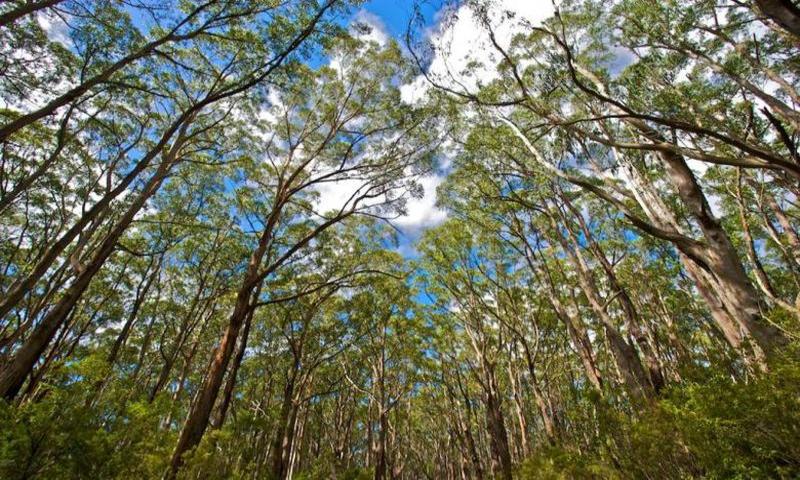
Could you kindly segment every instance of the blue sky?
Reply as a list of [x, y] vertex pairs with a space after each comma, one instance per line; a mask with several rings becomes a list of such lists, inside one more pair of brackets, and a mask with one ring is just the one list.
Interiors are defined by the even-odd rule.
[[[381, 40], [392, 38], [403, 44], [410, 20], [416, 11], [422, 14], [423, 24], [414, 26], [417, 41], [420, 34], [425, 35], [437, 48], [428, 68], [431, 74], [437, 75], [445, 71], [461, 72], [469, 60], [477, 60], [485, 65], [485, 69], [476, 72], [475, 78], [486, 80], [494, 76], [496, 60], [488, 54], [491, 50], [482, 39], [481, 29], [475, 22], [470, 10], [462, 5], [459, 0], [369, 0], [354, 10], [349, 22], [357, 21], [369, 24]], [[409, 259], [416, 256], [415, 244], [422, 232], [444, 221], [446, 214], [435, 206], [436, 187], [444, 180], [447, 168], [443, 168], [418, 180], [426, 193], [422, 199], [410, 199], [407, 205], [407, 215], [391, 222], [403, 233], [400, 237], [398, 251]], [[534, 20], [548, 16], [552, 5], [551, 0], [494, 0], [492, 14], [497, 23], [495, 32], [502, 43], [509, 41], [512, 33], [519, 31], [511, 24], [502, 25], [501, 12], [511, 11], [523, 18]], [[404, 94], [403, 100], [411, 102], [423, 95], [428, 86], [420, 75], [413, 83], [403, 86]], [[349, 197], [333, 184], [328, 189], [320, 192], [322, 209], [333, 208], [342, 196]], [[441, 13], [444, 8], [457, 10], [456, 21], [448, 24], [447, 28], [438, 28], [437, 22], [445, 16]], [[46, 25], [46, 29], [55, 40], [69, 42], [59, 25]]]
[[[372, 36], [375, 40], [393, 38], [403, 45], [408, 24], [417, 7], [423, 18], [423, 25], [414, 25], [416, 39], [419, 40], [419, 34], [428, 35], [428, 40], [436, 46], [436, 52], [430, 60], [429, 71], [432, 75], [440, 75], [444, 72], [458, 72], [464, 69], [469, 61], [477, 61], [485, 67], [476, 71], [473, 78], [462, 83], [469, 84], [475, 79], [483, 82], [492, 79], [496, 74], [495, 66], [498, 60], [491, 55], [493, 51], [469, 8], [456, 1], [442, 0], [371, 0], [358, 7], [350, 20], [369, 24], [377, 34]], [[407, 206], [407, 215], [392, 222], [403, 233], [400, 237], [398, 250], [405, 258], [413, 258], [417, 256], [415, 245], [423, 231], [444, 221], [447, 214], [435, 206], [436, 187], [445, 179], [447, 168], [443, 166], [440, 171], [419, 179], [425, 193], [424, 198], [410, 200]], [[513, 34], [518, 33], [520, 24], [505, 19], [503, 13], [512, 11], [518, 19], [525, 19], [536, 23], [552, 14], [552, 0], [496, 0], [490, 15], [499, 43], [508, 45]], [[404, 94], [404, 101], [414, 102], [413, 98], [424, 93], [428, 86], [420, 75], [412, 84], [404, 86], [409, 97]], [[442, 13], [444, 8], [456, 10], [455, 20], [443, 28], [439, 28], [438, 21], [447, 16]], [[322, 203], [335, 203], [337, 194], [334, 190], [323, 195]]]
[[[409, 21], [414, 14], [414, 9], [417, 5], [424, 18], [424, 23], [422, 27], [427, 29], [435, 24], [438, 12], [443, 4], [439, 1], [389, 0], [370, 0], [354, 11], [351, 21], [358, 21], [367, 23], [403, 45]], [[438, 223], [444, 219], [444, 214], [433, 206], [436, 186], [442, 177], [430, 177], [422, 180], [425, 191], [425, 199], [411, 202], [408, 217], [398, 219], [394, 224], [403, 233], [398, 237], [399, 243], [397, 249], [405, 258], [416, 258], [415, 244], [424, 230]]]
[[[415, 2], [412, 0], [371, 0], [360, 7], [365, 11], [375, 15], [380, 19], [386, 28], [386, 32], [401, 42], [405, 33], [409, 20], [412, 15]], [[426, 24], [431, 25], [435, 20], [435, 15], [441, 6], [439, 2], [418, 2], [419, 7], [425, 18]]]

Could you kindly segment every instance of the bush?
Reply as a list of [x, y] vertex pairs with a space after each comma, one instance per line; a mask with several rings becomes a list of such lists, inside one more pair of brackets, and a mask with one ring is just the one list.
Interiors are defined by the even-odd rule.
[[101, 402], [94, 402], [99, 382], [109, 371], [93, 356], [57, 371], [54, 380], [37, 400], [14, 406], [0, 399], [0, 479], [125, 479], [159, 478], [166, 467], [176, 436], [160, 428], [159, 419], [163, 417], [167, 405], [161, 402], [136, 401], [114, 389], [130, 387], [118, 385], [115, 380], [109, 381]]
[[735, 381], [721, 373], [671, 388], [660, 400], [645, 408], [634, 417], [627, 417], [601, 405], [597, 407], [598, 435], [587, 450], [579, 451], [577, 441], [564, 442], [565, 447], [542, 449], [524, 463], [519, 470], [519, 478], [563, 479], [570, 478], [630, 479], [706, 478], [719, 479], [800, 478], [800, 363], [795, 360], [783, 360], [774, 363], [770, 372], [751, 382]]

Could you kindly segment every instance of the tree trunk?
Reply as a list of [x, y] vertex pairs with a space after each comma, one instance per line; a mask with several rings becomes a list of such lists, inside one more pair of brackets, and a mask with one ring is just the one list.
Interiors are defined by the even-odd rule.
[[533, 392], [536, 405], [542, 418], [543, 424], [547, 438], [550, 443], [555, 443], [555, 424], [552, 411], [549, 407], [549, 402], [545, 401], [545, 396], [538, 384], [538, 378], [532, 355], [528, 346], [524, 340], [520, 340], [524, 350], [526, 362], [530, 376], [531, 388]]
[[[740, 328], [740, 323], [730, 309], [725, 307], [725, 299], [720, 295], [719, 279], [707, 272], [706, 267], [700, 264], [676, 245], [680, 259], [687, 273], [694, 281], [699, 293], [703, 298], [718, 328], [722, 333], [728, 344], [741, 354], [746, 362], [752, 362], [752, 356], [744, 350], [744, 341], [748, 333]], [[661, 228], [670, 229], [682, 234], [682, 229], [673, 214], [654, 190], [641, 176], [636, 168], [622, 156], [618, 156], [631, 181], [634, 195], [650, 221]]]
[[171, 460], [169, 469], [165, 476], [168, 480], [174, 478], [183, 461], [182, 457], [185, 452], [197, 446], [201, 439], [208, 425], [209, 419], [218, 394], [240, 330], [243, 323], [249, 312], [252, 287], [247, 288], [251, 283], [251, 275], [245, 281], [245, 287], [239, 290], [234, 310], [219, 344], [216, 348], [211, 362], [183, 428]]
[[[120, 349], [124, 346], [128, 338], [139, 311], [146, 298], [149, 291], [155, 279], [160, 273], [162, 261], [163, 261], [163, 253], [153, 267], [153, 260], [144, 275], [136, 290], [135, 300], [127, 319], [116, 339], [107, 357], [107, 362], [113, 367]], [[149, 273], [149, 268], [153, 268], [152, 273]]]
[[703, 193], [692, 172], [681, 157], [663, 152], [660, 155], [667, 167], [667, 171], [684, 204], [697, 221], [708, 244], [705, 258], [720, 287], [720, 294], [724, 301], [726, 310], [738, 322], [741, 329], [753, 339], [756, 358], [763, 362], [764, 356], [782, 342], [780, 332], [762, 319], [758, 296], [749, 279], [734, 247], [727, 234], [713, 214]]
[[[51, 166], [55, 163], [66, 144], [69, 121], [77, 105], [73, 103], [65, 114], [60, 123], [58, 132], [56, 135], [56, 145], [53, 151], [29, 174], [25, 176], [16, 183], [11, 190], [5, 193], [0, 200], [0, 214], [4, 213], [6, 209], [10, 207], [19, 196], [26, 191], [49, 170]], [[0, 28], [2, 25], [2, 20], [0, 20]]]
[[7, 27], [12, 23], [21, 18], [32, 14], [44, 9], [54, 6], [63, 1], [64, 0], [43, 0], [39, 1], [25, 1], [22, 6], [11, 10], [0, 15], [0, 28]]
[[611, 348], [616, 365], [620, 371], [627, 386], [634, 394], [648, 396], [651, 392], [652, 386], [636, 351], [625, 339], [613, 322], [607, 312], [590, 271], [577, 246], [570, 246], [561, 232], [561, 227], [551, 215], [550, 217], [553, 233], [576, 272], [579, 283], [594, 313], [600, 321]]
[[512, 464], [508, 441], [508, 437], [501, 408], [501, 401], [497, 394], [497, 388], [495, 379], [493, 373], [490, 373], [485, 380], [487, 384], [487, 388], [485, 393], [487, 422], [489, 432], [495, 475], [503, 480], [512, 480]]
[[[229, 408], [236, 382], [238, 371], [240, 367], [245, 353], [252, 321], [255, 311], [255, 305], [252, 305], [245, 321], [243, 330], [231, 368], [223, 393], [223, 395], [214, 424], [214, 428], [221, 428], [224, 423]], [[258, 299], [259, 288], [253, 298]]]
[[[626, 322], [626, 327], [644, 356], [651, 383], [657, 394], [664, 386], [664, 378], [658, 358], [656, 346], [651, 344], [641, 326], [641, 321], [637, 310], [626, 289], [620, 283], [613, 268], [585, 222], [582, 215], [576, 210], [566, 195], [560, 194], [562, 200], [575, 217], [588, 244], [601, 266], [609, 283], [610, 288], [622, 307]], [[572, 230], [568, 228], [571, 239], [577, 249], [578, 242]]]
[[379, 413], [378, 426], [379, 424], [378, 438], [376, 444], [375, 461], [374, 480], [386, 480], [387, 476], [387, 447], [388, 413], [382, 405], [378, 406]]
[[[478, 443], [475, 439], [472, 429], [472, 424], [474, 416], [471, 399], [465, 386], [461, 380], [461, 376], [457, 368], [454, 371], [457, 384], [463, 400], [464, 408], [466, 414], [466, 418], [462, 419], [459, 410], [457, 417], [458, 423], [462, 425], [465, 439], [470, 459], [474, 469], [475, 477], [480, 480], [484, 479], [484, 473], [480, 455], [478, 448]], [[455, 394], [453, 398], [455, 402]]]
[[800, 41], [800, 9], [790, 0], [755, 0], [757, 8], [760, 12], [772, 20], [794, 36], [795, 42]]
[[[204, 325], [209, 321], [216, 311], [217, 299], [214, 293], [205, 299], [202, 298], [207, 284], [208, 277], [205, 271], [201, 270], [200, 280], [187, 312], [183, 318], [178, 332], [178, 336], [168, 357], [163, 354], [163, 336], [166, 332], [162, 332], [162, 342], [158, 347], [164, 362], [157, 380], [148, 397], [151, 403], [156, 396], [167, 383], [171, 372], [185, 344], [194, 331], [199, 321]], [[205, 319], [192, 322], [194, 318]], [[196, 340], [193, 349], [198, 344]], [[198, 311], [199, 305], [203, 306]]]
[[574, 347], [578, 353], [584, 368], [587, 377], [593, 388], [602, 396], [602, 377], [596, 364], [594, 352], [584, 325], [575, 312], [569, 311], [562, 303], [552, 277], [548, 269], [537, 267], [532, 257], [534, 251], [524, 235], [519, 235], [525, 245], [523, 252], [528, 266], [537, 277], [545, 278], [551, 295], [547, 299], [557, 316], [565, 325]]
[[[167, 167], [173, 162], [170, 156], [177, 155], [179, 149], [185, 141], [185, 132], [191, 122], [191, 118], [184, 117], [174, 123], [170, 127], [162, 136], [157, 144], [147, 152], [114, 188], [107, 192], [66, 232], [52, 245], [47, 248], [40, 256], [29, 274], [22, 278], [16, 280], [8, 289], [0, 305], [0, 318], [4, 318], [23, 298], [47, 272], [55, 261], [74, 240], [83, 234], [85, 227], [107, 213], [111, 202], [128, 189], [143, 171], [150, 166], [150, 162], [161, 153], [171, 137], [179, 130], [179, 134], [169, 152], [147, 184], [150, 185], [154, 182], [160, 185], [168, 171]], [[148, 194], [144, 201], [155, 193], [156, 188]], [[141, 196], [149, 191], [146, 186]]]
[[[519, 447], [515, 448], [516, 456], [515, 458], [519, 460], [527, 457], [529, 452], [527, 433], [527, 421], [525, 417], [522, 396], [518, 384], [515, 371], [512, 366], [512, 362], [508, 362], [507, 369], [508, 376], [514, 402], [515, 412], [517, 420], [517, 427], [519, 430]], [[549, 430], [548, 436], [552, 434], [552, 429]], [[549, 416], [546, 418], [549, 420]]]
[[297, 371], [293, 371], [284, 389], [283, 399], [273, 442], [271, 466], [272, 478], [275, 480], [284, 480], [288, 471], [288, 464], [290, 449], [294, 427], [294, 418], [296, 414], [296, 406], [294, 405], [295, 395], [295, 383], [297, 375]]
[[[682, 252], [703, 262], [702, 268], [708, 269], [715, 281], [717, 293], [727, 313], [738, 325], [751, 345], [755, 359], [760, 369], [766, 369], [766, 356], [775, 348], [785, 343], [785, 338], [778, 329], [767, 323], [761, 316], [759, 298], [745, 271], [744, 267], [726, 232], [711, 210], [706, 197], [694, 174], [682, 155], [668, 150], [659, 150], [655, 155], [666, 168], [667, 175], [688, 213], [696, 222], [703, 234], [705, 246], [696, 245], [692, 253], [680, 242], [672, 242]], [[585, 87], [581, 88], [609, 105], [612, 112], [625, 116], [625, 121], [645, 139], [655, 144], [671, 143], [658, 131], [652, 128], [644, 121], [631, 116], [618, 105], [609, 102], [604, 84], [590, 71], [579, 65], [572, 66], [594, 84], [599, 91], [593, 91]], [[647, 211], [652, 211], [650, 205], [641, 205]], [[767, 0], [763, 3], [775, 4], [779, 0], [772, 1]], [[658, 200], [654, 206], [660, 207], [662, 203], [653, 195]], [[626, 167], [634, 172], [636, 168]], [[674, 217], [669, 213], [668, 220]], [[680, 231], [676, 224], [674, 230]]]
[[143, 189], [111, 230], [88, 265], [87, 264], [59, 301], [45, 316], [26, 341], [4, 367], [0, 375], [0, 394], [10, 401], [14, 398], [34, 366], [58, 329], [63, 323], [94, 277], [114, 251], [119, 240], [130, 224], [149, 198], [155, 194], [176, 160], [183, 141], [182, 135], [172, 147], [162, 163]]

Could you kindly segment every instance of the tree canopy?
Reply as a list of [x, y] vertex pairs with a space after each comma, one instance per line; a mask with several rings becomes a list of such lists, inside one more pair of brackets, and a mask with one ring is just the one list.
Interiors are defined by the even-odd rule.
[[[794, 0], [541, 0], [542, 19], [524, 18], [500, 0], [442, 0], [431, 25], [426, 2], [410, 2], [401, 37], [375, 33], [358, 0], [10, 0], [0, 4], [0, 442], [0, 479], [75, 479], [551, 479], [797, 478], [800, 474], [800, 9]], [[479, 58], [456, 58], [465, 46], [435, 38], [467, 18]], [[403, 223], [420, 202], [435, 195], [440, 217], [421, 226]]]

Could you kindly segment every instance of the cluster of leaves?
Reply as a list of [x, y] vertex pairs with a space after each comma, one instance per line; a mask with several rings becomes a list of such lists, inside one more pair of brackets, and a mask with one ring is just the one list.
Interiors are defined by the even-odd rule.
[[543, 448], [519, 467], [519, 478], [590, 478], [605, 479], [650, 478], [795, 478], [800, 472], [800, 451], [797, 446], [800, 405], [800, 363], [795, 355], [788, 355], [776, 362], [772, 371], [756, 380], [746, 383], [733, 381], [724, 371], [705, 371], [702, 378], [689, 379], [683, 384], [672, 387], [657, 401], [645, 407], [634, 417], [622, 414], [610, 405], [597, 404], [597, 433], [588, 443], [579, 439], [563, 442], [561, 446]]

